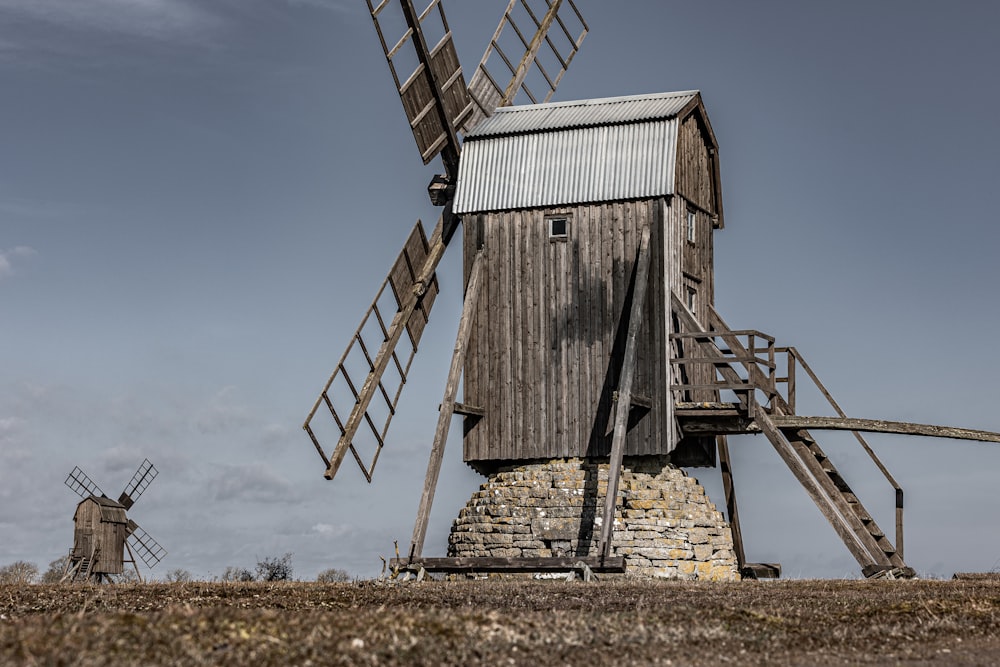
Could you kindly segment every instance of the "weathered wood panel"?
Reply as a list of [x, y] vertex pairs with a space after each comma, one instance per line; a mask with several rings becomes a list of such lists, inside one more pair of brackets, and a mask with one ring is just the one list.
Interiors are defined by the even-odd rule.
[[124, 545], [126, 536], [125, 510], [120, 507], [103, 509], [95, 498], [88, 498], [80, 503], [74, 516], [74, 557], [89, 558], [95, 552], [97, 556], [91, 567], [92, 573], [119, 574], [123, 571]]
[[710, 214], [717, 214], [719, 209], [715, 196], [719, 190], [715, 181], [714, 155], [711, 147], [707, 142], [707, 133], [698, 114], [693, 113], [681, 122], [679, 129], [676, 169], [676, 191], [686, 199]]
[[[654, 407], [633, 409], [625, 450], [626, 455], [663, 454], [672, 449], [672, 428], [667, 399], [669, 347], [666, 326], [671, 280], [663, 274], [672, 263], [666, 257], [671, 225], [666, 214], [670, 207], [662, 199], [589, 205], [566, 209], [515, 211], [470, 216], [465, 220], [465, 251], [471, 253], [481, 237], [484, 241], [484, 298], [476, 312], [466, 365], [463, 402], [482, 407], [486, 414], [465, 432], [464, 459], [485, 471], [491, 462], [574, 456], [607, 456], [610, 450], [610, 425], [624, 348], [623, 312], [629, 303], [641, 225], [651, 224], [651, 273], [638, 352], [635, 394], [652, 398]], [[570, 219], [567, 239], [549, 239], [547, 216], [561, 215]]]

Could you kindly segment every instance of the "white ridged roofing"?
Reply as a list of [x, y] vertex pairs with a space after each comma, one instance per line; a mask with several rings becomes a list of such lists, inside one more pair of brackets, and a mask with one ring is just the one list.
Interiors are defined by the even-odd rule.
[[698, 95], [698, 90], [678, 92], [553, 103], [505, 107], [497, 109], [492, 116], [482, 122], [466, 136], [466, 140], [524, 132], [533, 132], [673, 118]]
[[453, 210], [458, 214], [483, 211], [541, 207], [659, 196], [673, 194], [678, 121], [677, 114], [698, 96], [697, 91], [502, 108], [467, 136], [462, 151]]

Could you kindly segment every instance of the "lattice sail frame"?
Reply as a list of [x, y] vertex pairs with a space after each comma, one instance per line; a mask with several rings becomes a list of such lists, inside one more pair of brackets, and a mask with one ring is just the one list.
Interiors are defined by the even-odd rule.
[[[589, 27], [573, 0], [511, 0], [468, 86], [475, 108], [462, 130], [467, 133], [482, 120], [492, 115], [496, 108], [512, 105], [518, 94], [523, 92], [533, 104], [549, 102], [557, 87], [589, 31]], [[503, 47], [505, 36], [513, 33], [525, 51], [518, 61], [513, 61]], [[509, 72], [510, 82], [502, 87], [490, 70], [498, 59]], [[534, 25], [532, 38], [528, 39], [516, 19], [516, 12], [523, 12]], [[544, 94], [530, 89], [526, 79], [535, 71], [545, 87]], [[559, 68], [553, 75], [543, 64], [543, 58], [552, 58]], [[549, 32], [553, 25], [558, 26], [557, 34], [563, 37], [558, 45]], [[509, 25], [510, 31], [504, 32]]]
[[126, 510], [130, 509], [158, 474], [158, 471], [148, 459], [144, 460], [122, 493], [118, 500], [125, 508]]
[[127, 525], [128, 535], [127, 540], [133, 552], [138, 554], [145, 564], [151, 569], [156, 565], [167, 555], [167, 551], [141, 527], [130, 519]]
[[[398, 352], [398, 346], [382, 352], [381, 347], [389, 338], [389, 330], [393, 324], [388, 322], [380, 305], [388, 287], [396, 310], [392, 315], [392, 322], [403, 315], [403, 305], [407, 296], [413, 292], [417, 278], [427, 259], [429, 246], [422, 224], [419, 220], [412, 231], [342, 356], [303, 425], [324, 462], [330, 468], [330, 461], [342, 457], [342, 448], [347, 447], [358, 464], [367, 481], [371, 482], [373, 473], [385, 441], [385, 437], [411, 366], [439, 289], [436, 277], [432, 279], [423, 298], [405, 324], [405, 335], [409, 342], [401, 356]], [[362, 388], [369, 380], [376, 383], [381, 407], [385, 409], [384, 419], [375, 417], [370, 406], [365, 406], [363, 422], [375, 441], [375, 450], [370, 461], [366, 461], [355, 445], [354, 437], [345, 440], [346, 422], [342, 415], [347, 414], [357, 406]], [[313, 427], [322, 404], [339, 432], [340, 439], [332, 455], [328, 458]], [[374, 377], [377, 365], [371, 351], [379, 348], [379, 354], [390, 354], [399, 379], [397, 386], [386, 387], [383, 374]], [[355, 402], [338, 410], [331, 390], [339, 379], [345, 383]], [[373, 317], [382, 338], [375, 347], [364, 340], [365, 329]], [[360, 354], [361, 368], [368, 367], [368, 376], [359, 384], [360, 378], [352, 376], [349, 370], [351, 359], [358, 360]]]
[[70, 473], [64, 483], [80, 497], [85, 499], [92, 495], [99, 497], [106, 497], [103, 491], [77, 466]]
[[[432, 0], [417, 16], [420, 31], [407, 26], [401, 36], [389, 35], [396, 41], [388, 42], [385, 33], [390, 21], [385, 14], [387, 8], [396, 6], [398, 0], [366, 0], [386, 58], [424, 164], [428, 164], [451, 143], [457, 157], [458, 146], [455, 131], [464, 127], [473, 109], [452, 37], [440, 0]], [[438, 20], [444, 34], [435, 45], [423, 44], [425, 29]], [[401, 76], [396, 61], [415, 56], [418, 61], [414, 69]], [[437, 111], [438, 97], [436, 89], [440, 91], [444, 117]], [[412, 0], [401, 0], [405, 12], [412, 7]], [[429, 63], [422, 62], [425, 57], [429, 59]]]

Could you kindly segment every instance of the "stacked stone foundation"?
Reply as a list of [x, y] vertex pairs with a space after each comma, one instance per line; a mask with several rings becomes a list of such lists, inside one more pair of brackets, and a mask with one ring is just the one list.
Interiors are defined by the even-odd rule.
[[[450, 557], [550, 557], [597, 556], [608, 477], [608, 463], [585, 459], [561, 459], [501, 467], [477, 490], [452, 525], [448, 553]], [[625, 576], [675, 579], [729, 581], [740, 579], [729, 526], [697, 481], [662, 457], [626, 458], [619, 486], [612, 540], [612, 555], [625, 557]]]

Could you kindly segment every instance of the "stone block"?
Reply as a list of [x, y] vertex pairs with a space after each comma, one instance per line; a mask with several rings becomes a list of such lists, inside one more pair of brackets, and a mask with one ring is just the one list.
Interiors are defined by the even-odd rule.
[[549, 517], [536, 519], [531, 522], [531, 533], [542, 540], [568, 540], [575, 539], [580, 535], [581, 523], [580, 519], [565, 517]]
[[705, 544], [697, 544], [693, 546], [694, 560], [707, 561], [713, 558], [714, 551], [711, 545]]
[[709, 536], [705, 528], [692, 528], [688, 533], [688, 540], [693, 544], [709, 544]]

